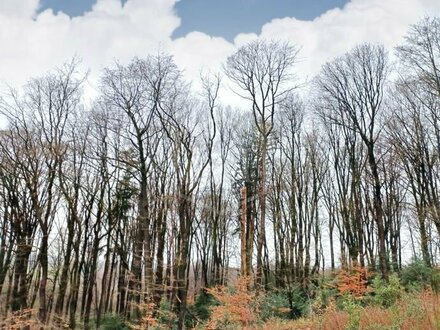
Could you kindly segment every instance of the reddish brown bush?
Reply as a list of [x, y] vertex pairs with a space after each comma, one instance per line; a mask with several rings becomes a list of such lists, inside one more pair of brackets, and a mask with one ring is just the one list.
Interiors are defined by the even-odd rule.
[[362, 299], [369, 290], [367, 284], [367, 279], [368, 273], [367, 269], [359, 266], [355, 266], [350, 270], [345, 270], [343, 269], [339, 271], [336, 277], [336, 284], [339, 294], [342, 295], [350, 294], [357, 299]]
[[232, 290], [229, 288], [223, 286], [207, 289], [207, 292], [212, 295], [215, 299], [219, 301], [220, 305], [212, 307], [210, 320], [207, 325], [207, 329], [220, 329], [228, 324], [243, 327], [249, 326], [257, 320], [257, 314], [256, 297], [254, 293], [248, 289], [250, 281], [249, 277], [240, 277]]

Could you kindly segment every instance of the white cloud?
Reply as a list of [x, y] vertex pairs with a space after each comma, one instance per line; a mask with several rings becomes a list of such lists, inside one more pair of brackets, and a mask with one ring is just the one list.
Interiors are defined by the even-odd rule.
[[208, 69], [213, 72], [220, 71], [223, 63], [226, 58], [233, 53], [235, 49], [234, 45], [230, 43], [223, 38], [216, 37], [212, 37], [200, 32], [191, 32], [184, 37], [176, 39], [170, 46], [170, 51], [174, 54], [175, 58], [176, 64], [187, 72], [187, 76], [191, 79], [198, 79], [201, 69]]
[[128, 0], [124, 7], [119, 0], [100, 0], [93, 6], [92, 10], [79, 17], [70, 18], [62, 12], [55, 14], [51, 10], [47, 10], [37, 15], [35, 11], [38, 5], [38, 1], [24, 0], [0, 0], [0, 42], [2, 49], [0, 53], [0, 80], [14, 86], [19, 86], [23, 84], [31, 77], [41, 75], [52, 68], [61, 64], [76, 55], [83, 59], [83, 65], [91, 69], [91, 80], [95, 81], [101, 69], [116, 59], [124, 62], [135, 56], [144, 56], [150, 52], [156, 52], [161, 45], [171, 42], [171, 35], [175, 28], [180, 24], [180, 20], [174, 12], [175, 0]]
[[4, 17], [25, 18], [30, 18], [36, 13], [39, 4], [39, 0], [0, 0], [0, 16], [3, 20]]
[[358, 43], [369, 42], [384, 44], [386, 48], [390, 50], [401, 42], [410, 24], [415, 24], [423, 15], [440, 15], [440, 2], [436, 0], [353, 0], [341, 9], [330, 10], [318, 17], [312, 21], [303, 21], [293, 18], [275, 19], [263, 26], [260, 36], [267, 38], [276, 37], [286, 39], [302, 47], [298, 69], [303, 78], [310, 78], [317, 73], [322, 65], [327, 61], [349, 50]]
[[96, 83], [101, 69], [116, 59], [124, 62], [135, 56], [144, 56], [148, 53], [164, 50], [174, 54], [176, 62], [185, 72], [186, 78], [197, 79], [203, 67], [218, 71], [226, 59], [237, 47], [257, 37], [272, 38], [283, 38], [302, 46], [298, 70], [303, 79], [310, 78], [317, 73], [324, 62], [348, 50], [358, 43], [366, 41], [383, 43], [389, 49], [400, 42], [409, 25], [414, 23], [424, 15], [433, 15], [440, 14], [440, 0], [353, 0], [341, 9], [334, 9], [327, 12], [311, 21], [302, 21], [291, 17], [275, 19], [265, 24], [259, 34], [238, 34], [232, 44], [222, 38], [213, 37], [200, 32], [192, 32], [181, 38], [172, 41], [171, 35], [181, 22], [174, 9], [176, 0], [128, 0], [123, 7], [120, 0], [98, 0], [90, 11], [79, 17], [71, 18], [61, 12], [56, 14], [49, 10], [36, 14], [39, 5], [38, 0], [0, 0], [0, 80], [15, 86], [23, 85], [30, 77], [38, 76], [69, 59], [76, 54], [83, 58], [83, 65], [91, 69], [90, 82]]

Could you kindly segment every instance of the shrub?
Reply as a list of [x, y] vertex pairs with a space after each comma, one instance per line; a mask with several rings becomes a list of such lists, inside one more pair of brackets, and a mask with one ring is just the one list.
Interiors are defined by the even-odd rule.
[[342, 302], [343, 310], [347, 312], [348, 314], [348, 323], [346, 326], [346, 330], [358, 330], [360, 327], [361, 307], [358, 300], [353, 296], [351, 295], [346, 295], [344, 300], [343, 298]]
[[99, 328], [101, 330], [126, 330], [130, 329], [125, 325], [123, 318], [120, 315], [114, 314], [105, 314], [102, 318], [101, 324]]
[[401, 270], [401, 276], [402, 284], [408, 289], [414, 289], [420, 291], [430, 286], [433, 290], [438, 291], [440, 288], [440, 276], [439, 271], [428, 266], [424, 261], [419, 259], [415, 259], [409, 264]]
[[242, 327], [250, 326], [257, 321], [258, 303], [257, 305], [255, 293], [248, 289], [250, 281], [248, 277], [239, 278], [234, 288], [228, 288], [223, 286], [207, 289], [207, 292], [213, 296], [220, 304], [211, 308], [211, 315], [206, 329], [236, 329]]
[[382, 280], [381, 276], [376, 276], [373, 281], [372, 286], [372, 295], [373, 295], [372, 299], [374, 304], [388, 308], [395, 304], [400, 298], [402, 294], [402, 289], [400, 283], [399, 277], [395, 274], [391, 274], [388, 283]]
[[196, 300], [193, 306], [191, 306], [192, 313], [196, 316], [201, 320], [205, 321], [209, 319], [210, 315], [210, 311], [212, 307], [220, 305], [219, 304], [219, 302], [206, 290], [202, 290], [202, 292], [198, 295]]
[[177, 317], [175, 313], [173, 312], [172, 307], [170, 301], [166, 298], [164, 297], [161, 301], [159, 307], [159, 308], [156, 313], [157, 323], [157, 325], [152, 329], [169, 329], [173, 327], [173, 326], [177, 324]]
[[265, 321], [271, 318], [280, 318], [285, 319], [289, 317], [291, 310], [288, 297], [285, 292], [272, 292], [262, 297], [260, 301], [260, 315], [261, 319], [265, 320]]
[[312, 315], [322, 315], [330, 306], [335, 304], [336, 299], [338, 295], [338, 290], [333, 284], [327, 283], [322, 286], [322, 288], [317, 291], [314, 299], [309, 302], [309, 310]]
[[302, 316], [307, 316], [309, 309], [309, 298], [306, 291], [299, 285], [295, 285], [290, 288], [288, 292], [289, 306], [291, 310], [290, 313], [291, 318], [298, 318]]
[[345, 270], [341, 270], [336, 277], [336, 285], [340, 295], [342, 296], [347, 295], [351, 295], [355, 299], [361, 299], [365, 296], [368, 291], [367, 283], [367, 279], [368, 273], [366, 268], [360, 267], [358, 266], [349, 271]]

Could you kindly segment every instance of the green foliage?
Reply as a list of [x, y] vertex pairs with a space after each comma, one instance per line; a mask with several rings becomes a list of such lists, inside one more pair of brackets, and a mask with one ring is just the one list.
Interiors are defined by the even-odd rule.
[[330, 301], [335, 299], [338, 293], [337, 289], [333, 287], [329, 287], [331, 288], [323, 288], [319, 291], [319, 295], [322, 301], [325, 306], [329, 306], [328, 305]]
[[123, 318], [120, 315], [112, 314], [105, 314], [101, 320], [101, 324], [99, 328], [101, 330], [126, 330], [130, 329], [125, 325]]
[[220, 305], [219, 301], [214, 298], [211, 294], [204, 289], [196, 298], [194, 304], [188, 306], [188, 314], [187, 312], [185, 323], [188, 328], [193, 328], [200, 322], [204, 322], [208, 321], [211, 315], [211, 311], [212, 307]]
[[396, 274], [391, 274], [388, 283], [383, 280], [380, 276], [376, 276], [373, 280], [372, 287], [372, 302], [376, 305], [382, 306], [387, 308], [392, 306], [401, 298], [402, 294], [402, 289], [399, 278]]
[[161, 329], [162, 324], [168, 328], [171, 325], [177, 324], [177, 318], [175, 313], [173, 312], [171, 304], [168, 299], [164, 297], [161, 301], [160, 304], [159, 308], [156, 315], [158, 323], [157, 329]]
[[290, 314], [292, 318], [298, 318], [307, 315], [309, 308], [309, 298], [304, 290], [298, 285], [294, 285], [296, 286], [291, 287], [287, 294], [289, 305], [291, 309]]
[[210, 315], [210, 311], [211, 307], [220, 305], [219, 304], [219, 302], [210, 294], [205, 290], [201, 290], [203, 291], [198, 295], [194, 305], [191, 306], [192, 315], [193, 313], [199, 319], [205, 321], [209, 319]]
[[407, 289], [420, 291], [430, 286], [433, 290], [438, 292], [440, 288], [440, 275], [439, 271], [428, 266], [422, 259], [416, 259], [402, 269], [401, 274], [401, 279], [402, 283]]
[[204, 289], [200, 293], [196, 298], [196, 301], [192, 304], [188, 305], [188, 312], [186, 315], [185, 324], [188, 329], [192, 329], [196, 327], [198, 323], [208, 321], [211, 314], [211, 308], [214, 306], [218, 306], [219, 302], [210, 294]]
[[358, 330], [360, 327], [360, 320], [362, 307], [360, 305], [359, 301], [355, 299], [352, 295], [344, 295], [342, 299], [341, 298], [342, 309], [348, 313], [348, 323], [345, 329], [348, 330]]
[[284, 319], [289, 318], [290, 312], [291, 311], [288, 297], [285, 292], [270, 292], [263, 296], [260, 302], [260, 315], [261, 319], [265, 321], [271, 318], [280, 318]]
[[336, 288], [328, 287], [324, 287], [317, 290], [314, 299], [310, 300], [309, 307], [310, 313], [313, 315], [320, 315], [324, 314], [326, 310], [330, 305], [330, 304], [335, 302], [337, 298], [338, 292]]

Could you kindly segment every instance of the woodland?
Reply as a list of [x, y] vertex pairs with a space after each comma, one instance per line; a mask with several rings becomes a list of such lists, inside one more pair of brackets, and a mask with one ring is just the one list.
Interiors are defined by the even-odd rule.
[[[20, 90], [11, 89], [0, 96], [0, 112], [3, 124], [0, 133], [0, 329], [440, 329], [440, 259], [440, 17], [425, 17], [409, 28], [401, 45], [392, 50], [376, 44], [362, 44], [323, 65], [318, 74], [306, 84], [298, 83], [297, 70], [300, 65], [301, 46], [278, 40], [254, 40], [236, 50], [225, 62], [222, 71], [202, 75], [198, 83], [188, 83], [170, 55], [162, 53], [115, 64], [102, 70], [96, 96], [91, 102], [85, 99], [86, 75], [75, 58], [43, 76], [29, 80]], [[222, 92], [233, 92], [246, 106], [229, 105]]]

